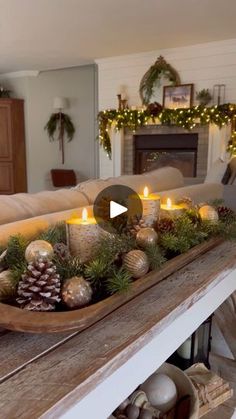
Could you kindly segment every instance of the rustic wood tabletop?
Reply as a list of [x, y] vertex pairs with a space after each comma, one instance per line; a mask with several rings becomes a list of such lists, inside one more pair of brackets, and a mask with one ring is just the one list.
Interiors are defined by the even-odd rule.
[[136, 353], [169, 325], [174, 319], [187, 310], [220, 283], [226, 280], [228, 275], [236, 269], [236, 247], [234, 243], [224, 242], [198, 258], [163, 281], [154, 286], [116, 310], [100, 321], [81, 332], [37, 335], [33, 334], [26, 334], [2, 330], [0, 340], [0, 418], [9, 419], [20, 418], [27, 419], [37, 418], [41, 416], [45, 418], [58, 418], [95, 388], [99, 384], [125, 363]]

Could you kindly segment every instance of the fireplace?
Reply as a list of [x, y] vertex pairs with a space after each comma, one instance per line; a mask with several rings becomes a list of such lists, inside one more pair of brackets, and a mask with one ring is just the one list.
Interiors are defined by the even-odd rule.
[[181, 170], [187, 182], [202, 182], [206, 175], [208, 162], [209, 134], [209, 125], [202, 126], [196, 125], [190, 132], [184, 129], [175, 125], [152, 125], [150, 124], [137, 130], [134, 134], [131, 130], [125, 130], [124, 135], [123, 160], [123, 168], [122, 173], [127, 175], [146, 172], [154, 169], [157, 167], [162, 167], [168, 165], [176, 167]]
[[196, 177], [197, 173], [198, 133], [178, 133], [176, 134], [170, 134], [134, 135], [134, 173], [139, 174], [166, 166], [171, 166], [180, 170], [184, 177]]

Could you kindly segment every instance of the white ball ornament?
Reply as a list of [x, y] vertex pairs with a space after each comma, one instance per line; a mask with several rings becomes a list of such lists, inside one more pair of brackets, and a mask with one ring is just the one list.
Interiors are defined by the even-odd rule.
[[202, 220], [205, 221], [209, 221], [215, 223], [219, 220], [218, 212], [217, 212], [215, 208], [209, 205], [203, 205], [199, 210], [199, 214]]
[[52, 245], [48, 242], [44, 240], [35, 240], [30, 243], [27, 247], [25, 251], [25, 258], [28, 263], [33, 262], [40, 258], [44, 259], [45, 258], [51, 260], [53, 257], [54, 253]]
[[158, 409], [163, 413], [167, 412], [175, 406], [177, 399], [177, 389], [175, 384], [173, 380], [168, 377], [168, 375], [160, 373], [154, 373], [142, 384], [140, 388], [145, 392], [151, 405]]

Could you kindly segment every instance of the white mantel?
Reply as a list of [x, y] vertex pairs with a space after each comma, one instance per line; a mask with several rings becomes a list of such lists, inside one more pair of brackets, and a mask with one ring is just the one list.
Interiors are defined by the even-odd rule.
[[[194, 90], [198, 91], [204, 88], [212, 89], [214, 84], [226, 84], [226, 93], [225, 102], [236, 103], [236, 40], [227, 40], [225, 41], [215, 42], [185, 47], [152, 51], [150, 52], [97, 60], [98, 70], [98, 86], [99, 108], [100, 110], [112, 108], [117, 108], [117, 94], [125, 91], [128, 98], [129, 106], [140, 106], [141, 102], [138, 91], [141, 78], [148, 69], [155, 61], [159, 55], [163, 55], [166, 60], [176, 68], [180, 75], [182, 83], [194, 83]], [[119, 176], [122, 172], [122, 166], [123, 158], [122, 154], [123, 140], [122, 133], [112, 133], [112, 144], [113, 156], [111, 161], [104, 151], [100, 148], [100, 177], [105, 178], [111, 176]], [[213, 162], [218, 158], [224, 156], [225, 152], [225, 148], [229, 138], [229, 129], [225, 128], [219, 130], [215, 125], [210, 125], [208, 163], [208, 168], [210, 168]]]

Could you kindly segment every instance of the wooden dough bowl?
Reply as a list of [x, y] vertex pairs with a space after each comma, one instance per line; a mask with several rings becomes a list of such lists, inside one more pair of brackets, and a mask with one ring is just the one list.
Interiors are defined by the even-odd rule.
[[183, 255], [180, 255], [165, 263], [159, 271], [153, 271], [132, 283], [130, 290], [126, 293], [118, 293], [90, 306], [76, 310], [60, 312], [34, 312], [21, 309], [4, 303], [0, 303], [0, 327], [16, 331], [35, 333], [48, 333], [68, 331], [82, 331], [103, 318], [116, 309], [166, 278], [192, 261], [200, 255], [215, 247], [222, 242], [222, 239], [215, 238], [196, 246]]

